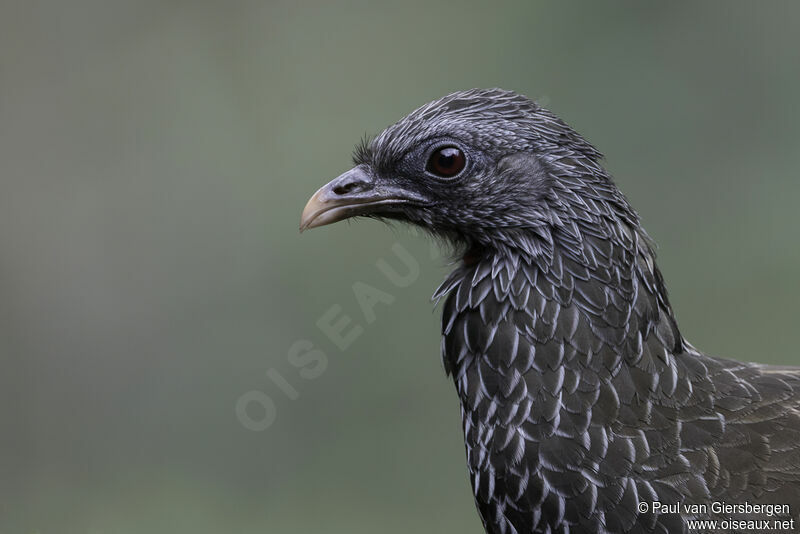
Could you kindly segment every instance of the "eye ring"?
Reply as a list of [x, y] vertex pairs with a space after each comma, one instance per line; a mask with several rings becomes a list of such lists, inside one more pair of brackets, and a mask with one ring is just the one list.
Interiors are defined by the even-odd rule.
[[426, 171], [436, 177], [450, 179], [456, 177], [466, 168], [467, 162], [467, 158], [463, 150], [454, 145], [448, 144], [436, 148], [431, 153], [426, 164]]

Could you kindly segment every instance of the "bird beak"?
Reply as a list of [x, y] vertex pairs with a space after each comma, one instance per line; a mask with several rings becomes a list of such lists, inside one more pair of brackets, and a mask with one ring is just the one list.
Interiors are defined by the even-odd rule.
[[357, 166], [341, 175], [318, 190], [308, 201], [301, 215], [300, 231], [330, 224], [356, 216], [390, 211], [400, 205], [412, 203], [422, 203], [424, 199], [413, 193], [399, 187], [387, 185], [378, 185], [362, 166]]

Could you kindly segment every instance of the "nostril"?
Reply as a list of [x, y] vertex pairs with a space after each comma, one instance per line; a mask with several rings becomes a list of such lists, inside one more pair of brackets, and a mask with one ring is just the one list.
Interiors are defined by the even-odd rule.
[[371, 176], [365, 170], [359, 166], [352, 169], [341, 175], [326, 186], [326, 193], [332, 197], [346, 197], [360, 195], [369, 191], [375, 186]]
[[331, 185], [331, 190], [334, 195], [341, 196], [362, 192], [371, 188], [371, 180], [359, 169], [355, 169], [342, 176]]
[[339, 184], [336, 184], [333, 188], [333, 192], [338, 195], [344, 195], [350, 192], [356, 188], [361, 182], [355, 181], [347, 181]]

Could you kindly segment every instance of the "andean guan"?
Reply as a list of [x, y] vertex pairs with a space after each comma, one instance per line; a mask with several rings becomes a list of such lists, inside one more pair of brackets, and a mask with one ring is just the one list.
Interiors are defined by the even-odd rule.
[[[453, 380], [460, 399], [468, 468], [477, 507], [487, 534], [722, 531], [744, 532], [776, 526], [755, 521], [793, 521], [800, 510], [800, 369], [738, 362], [705, 355], [681, 337], [649, 237], [635, 212], [601, 165], [601, 154], [562, 120], [522, 95], [501, 89], [458, 91], [421, 107], [355, 150], [354, 167], [315, 192], [302, 213], [301, 230], [358, 216], [405, 221], [459, 246], [459, 264], [435, 293], [434, 299], [446, 297], [442, 319], [444, 368]], [[693, 519], [721, 521], [716, 525], [689, 525]], [[654, 501], [679, 508], [654, 509]]]

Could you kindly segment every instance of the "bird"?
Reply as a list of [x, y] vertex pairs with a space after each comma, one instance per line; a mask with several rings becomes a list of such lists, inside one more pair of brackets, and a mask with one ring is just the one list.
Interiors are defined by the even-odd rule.
[[741, 532], [795, 526], [800, 508], [800, 368], [741, 362], [703, 354], [681, 335], [655, 255], [655, 245], [641, 225], [640, 218], [604, 168], [602, 154], [558, 116], [519, 93], [495, 88], [458, 91], [424, 105], [355, 148], [352, 168], [315, 192], [302, 212], [300, 231], [355, 217], [412, 224], [453, 246], [455, 267], [433, 296], [442, 305], [442, 361], [459, 397], [468, 472], [479, 516], [487, 534]]

